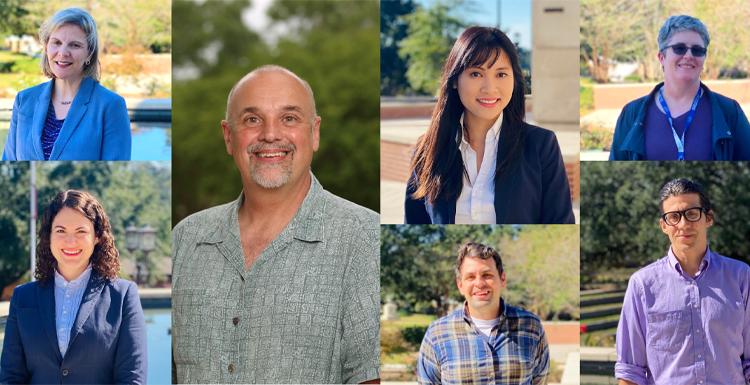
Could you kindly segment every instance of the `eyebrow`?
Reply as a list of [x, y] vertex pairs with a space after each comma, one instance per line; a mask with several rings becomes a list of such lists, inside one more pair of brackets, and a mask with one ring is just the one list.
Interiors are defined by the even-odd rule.
[[[84, 44], [85, 40], [72, 39], [72, 40], [67, 41], [70, 43], [77, 43]], [[63, 40], [59, 38], [54, 36], [50, 36], [48, 40], [52, 40], [63, 41]]]
[[[282, 107], [281, 106], [281, 110], [286, 112], [291, 111], [295, 112], [304, 113], [302, 107], [294, 105], [287, 105]], [[254, 106], [250, 106], [243, 108], [240, 112], [240, 114], [249, 113], [260, 113], [263, 111], [259, 108]]]
[[[55, 229], [59, 228], [63, 229], [67, 229], [67, 227], [62, 225], [56, 225], [52, 227]], [[85, 226], [79, 226], [74, 228], [77, 230], [80, 229], [89, 229]]]
[[[474, 69], [480, 69], [484, 71], [489, 71], [493, 69], [490, 69], [478, 66], [472, 66], [467, 68]], [[508, 70], [512, 68], [509, 66], [503, 66], [495, 69], [496, 70]]]

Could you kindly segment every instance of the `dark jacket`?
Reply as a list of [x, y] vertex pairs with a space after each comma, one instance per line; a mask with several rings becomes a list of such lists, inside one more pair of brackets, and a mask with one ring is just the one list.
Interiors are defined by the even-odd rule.
[[[545, 129], [524, 123], [523, 133], [524, 137], [524, 148], [500, 177], [499, 184], [496, 179], [494, 204], [497, 224], [571, 224], [575, 222], [572, 207], [570, 190], [560, 149], [554, 133]], [[407, 184], [405, 203], [405, 224], [455, 224], [456, 200], [439, 200], [431, 204], [425, 199], [416, 200], [411, 197], [416, 188], [415, 183], [416, 175], [413, 173]], [[498, 145], [498, 167], [502, 157], [502, 153], [510, 150], [504, 136], [505, 131], [501, 130]]]
[[[705, 85], [701, 83], [704, 91], [708, 96], [711, 104], [712, 122], [712, 151], [714, 160], [750, 160], [750, 123], [739, 105], [735, 100], [713, 92]], [[644, 122], [646, 118], [648, 107], [663, 84], [659, 83], [648, 95], [630, 102], [623, 108], [616, 125], [610, 152], [610, 160], [645, 160], [645, 139]]]
[[32, 282], [19, 286], [14, 290], [6, 325], [0, 369], [0, 383], [7, 384], [145, 384], [147, 367], [145, 321], [136, 286], [133, 282], [120, 279], [108, 282], [93, 271], [84, 294], [71, 333], [69, 345], [64, 358], [60, 354], [56, 333], [55, 314], [54, 281], [46, 283]]

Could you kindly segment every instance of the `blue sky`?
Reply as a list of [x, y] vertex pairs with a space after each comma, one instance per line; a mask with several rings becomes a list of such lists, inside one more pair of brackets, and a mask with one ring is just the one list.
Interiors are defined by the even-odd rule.
[[[512, 40], [516, 41], [516, 34], [519, 38], [519, 45], [524, 48], [531, 49], [531, 0], [467, 0], [464, 5], [456, 8], [455, 13], [470, 23], [485, 26], [497, 26], [498, 14], [498, 5], [500, 6], [501, 22], [500, 28], [507, 33]], [[418, 4], [429, 7], [436, 1], [434, 0], [417, 0]]]

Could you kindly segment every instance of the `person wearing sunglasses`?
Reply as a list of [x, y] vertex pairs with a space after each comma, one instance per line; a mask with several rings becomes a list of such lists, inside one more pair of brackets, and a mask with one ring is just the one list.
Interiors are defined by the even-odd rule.
[[610, 153], [610, 160], [750, 160], [750, 123], [736, 101], [712, 91], [699, 80], [707, 57], [710, 38], [707, 28], [699, 19], [686, 15], [670, 16], [661, 28], [658, 35], [659, 58], [664, 74], [664, 81], [658, 85], [646, 96], [630, 102], [623, 109], [617, 121]]
[[615, 375], [620, 385], [639, 384], [750, 384], [750, 281], [750, 267], [743, 262], [725, 257], [711, 250], [707, 238], [708, 229], [714, 225], [714, 212], [710, 201], [701, 185], [688, 179], [676, 179], [665, 183], [660, 192], [660, 226], [671, 242], [667, 255], [634, 273], [630, 278], [624, 300], [616, 336], [617, 361], [615, 367]]

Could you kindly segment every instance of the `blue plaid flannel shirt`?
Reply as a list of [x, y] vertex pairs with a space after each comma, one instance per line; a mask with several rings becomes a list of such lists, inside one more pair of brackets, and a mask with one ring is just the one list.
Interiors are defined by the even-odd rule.
[[498, 325], [493, 328], [489, 338], [480, 333], [469, 316], [466, 305], [435, 321], [430, 325], [422, 342], [417, 363], [417, 377], [420, 384], [485, 384], [512, 385], [527, 384], [531, 385], [546, 384], [549, 371], [549, 348], [540, 319], [535, 315], [523, 309], [508, 305], [501, 299], [502, 314]]

